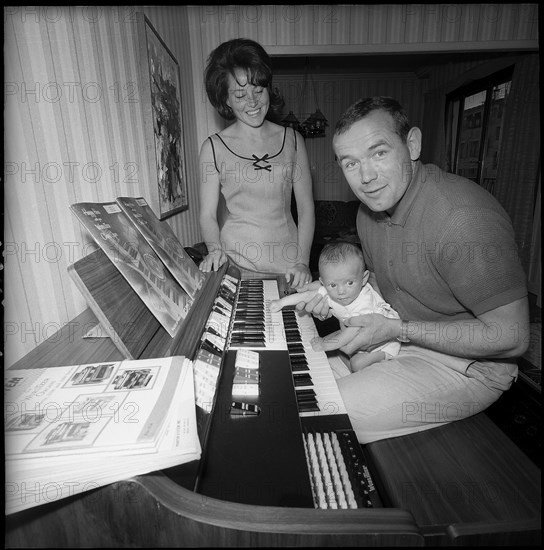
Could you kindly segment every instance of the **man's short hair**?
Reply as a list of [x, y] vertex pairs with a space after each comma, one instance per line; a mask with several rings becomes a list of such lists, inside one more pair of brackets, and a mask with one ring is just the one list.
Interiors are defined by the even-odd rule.
[[378, 110], [382, 110], [388, 112], [394, 120], [396, 132], [405, 144], [411, 127], [405, 111], [398, 101], [392, 98], [383, 96], [376, 96], [359, 100], [353, 104], [345, 111], [336, 124], [334, 134], [339, 135], [349, 130], [351, 126], [371, 113]]

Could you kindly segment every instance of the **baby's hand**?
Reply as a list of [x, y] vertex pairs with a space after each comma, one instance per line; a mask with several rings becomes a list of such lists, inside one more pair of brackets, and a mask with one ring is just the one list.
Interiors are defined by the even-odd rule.
[[320, 337], [316, 337], [311, 340], [311, 345], [313, 350], [316, 351], [324, 351], [323, 340], [324, 339]]
[[316, 337], [311, 340], [311, 344], [314, 351], [331, 351], [336, 350], [340, 348], [342, 343], [339, 339], [343, 331], [337, 331], [322, 338], [320, 337]]
[[273, 312], [277, 312], [281, 310], [282, 309], [281, 300], [277, 299], [279, 300], [271, 300], [270, 303], [270, 311]]

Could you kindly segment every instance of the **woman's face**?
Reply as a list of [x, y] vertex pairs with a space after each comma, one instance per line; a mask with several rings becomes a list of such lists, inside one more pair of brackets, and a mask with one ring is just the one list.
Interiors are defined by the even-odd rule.
[[248, 75], [243, 69], [235, 68], [235, 76], [229, 74], [229, 81], [228, 96], [226, 101], [227, 105], [231, 108], [237, 120], [250, 126], [255, 128], [260, 127], [263, 123], [270, 105], [270, 99], [268, 89], [262, 86], [255, 86], [248, 82]]

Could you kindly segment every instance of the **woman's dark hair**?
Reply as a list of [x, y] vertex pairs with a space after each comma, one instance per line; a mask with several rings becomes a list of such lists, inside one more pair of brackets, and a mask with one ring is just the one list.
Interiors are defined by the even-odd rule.
[[274, 101], [275, 95], [271, 88], [272, 80], [272, 65], [271, 58], [260, 44], [250, 39], [238, 38], [223, 43], [210, 53], [204, 75], [206, 92], [212, 105], [222, 117], [232, 121], [235, 117], [231, 109], [226, 102], [228, 97], [229, 75], [234, 77], [236, 68], [241, 69], [247, 73], [249, 83], [255, 86], [262, 86], [268, 88], [272, 105]]
[[376, 110], [382, 110], [388, 112], [394, 120], [396, 132], [405, 144], [410, 128], [410, 124], [407, 116], [403, 108], [398, 101], [389, 97], [378, 96], [359, 100], [348, 108], [337, 122], [335, 128], [335, 135], [341, 134], [350, 129], [352, 125]]

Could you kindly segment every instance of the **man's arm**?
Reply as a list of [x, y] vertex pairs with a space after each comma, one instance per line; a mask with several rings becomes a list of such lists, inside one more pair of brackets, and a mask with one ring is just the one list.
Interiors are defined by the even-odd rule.
[[[408, 320], [407, 335], [411, 343], [430, 349], [455, 356], [471, 358], [511, 358], [520, 356], [527, 350], [529, 342], [529, 310], [527, 297], [489, 311], [472, 320], [445, 322], [435, 322]], [[396, 319], [388, 319], [377, 313], [350, 318], [345, 321], [346, 325], [360, 327], [359, 334], [342, 350], [349, 354], [359, 349], [365, 350], [379, 343], [399, 337], [401, 333], [401, 321]]]

